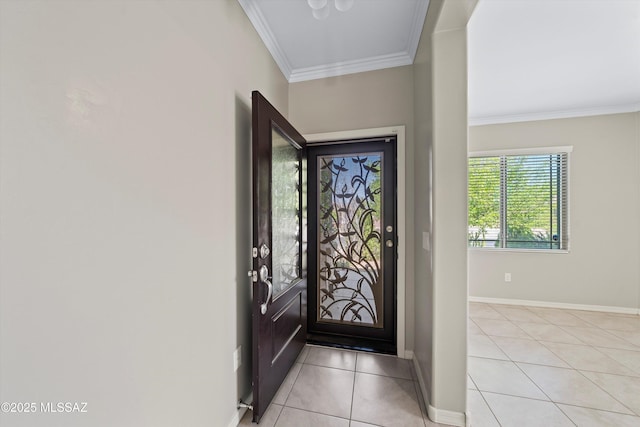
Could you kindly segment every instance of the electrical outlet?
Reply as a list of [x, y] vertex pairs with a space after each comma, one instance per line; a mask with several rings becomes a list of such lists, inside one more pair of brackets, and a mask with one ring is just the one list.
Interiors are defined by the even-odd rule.
[[242, 364], [242, 348], [240, 345], [234, 352], [233, 357], [234, 371], [237, 371], [238, 369]]
[[430, 251], [431, 247], [430, 242], [430, 233], [428, 232], [424, 232], [422, 233], [423, 243], [423, 249], [426, 251]]
[[505, 273], [504, 278], [505, 282], [511, 282], [511, 273]]

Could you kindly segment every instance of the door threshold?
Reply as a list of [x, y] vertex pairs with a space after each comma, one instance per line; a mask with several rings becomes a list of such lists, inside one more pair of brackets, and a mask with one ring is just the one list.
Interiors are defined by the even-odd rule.
[[310, 344], [336, 348], [366, 352], [386, 354], [393, 355], [397, 355], [397, 349], [396, 344], [382, 341], [360, 338], [334, 335], [316, 334], [307, 334], [307, 343]]

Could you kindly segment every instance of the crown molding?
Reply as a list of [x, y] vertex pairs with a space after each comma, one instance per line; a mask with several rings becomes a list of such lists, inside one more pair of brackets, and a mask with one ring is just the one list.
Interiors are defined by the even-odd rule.
[[280, 46], [269, 26], [256, 0], [238, 0], [249, 19], [286, 79], [291, 83], [364, 72], [413, 64], [429, 5], [429, 0], [417, 1], [414, 16], [409, 33], [408, 40], [405, 51], [384, 55], [305, 68], [293, 68], [284, 51]]
[[416, 2], [416, 9], [409, 36], [407, 51], [411, 59], [411, 64], [414, 61], [417, 50], [425, 21], [430, 1], [431, 0], [425, 0]]
[[638, 103], [606, 106], [583, 109], [578, 109], [551, 111], [519, 114], [473, 117], [469, 117], [468, 122], [468, 126], [476, 126], [496, 124], [502, 124], [520, 122], [571, 118], [602, 115], [628, 113], [640, 111], [640, 102]]
[[253, 0], [238, 0], [250, 21], [285, 77], [288, 81], [292, 71], [292, 68], [288, 59], [284, 52], [278, 43], [265, 18], [260, 9]]
[[399, 52], [401, 53], [390, 54], [350, 61], [346, 61], [313, 67], [294, 69], [288, 79], [290, 83], [298, 82], [357, 73], [401, 66], [410, 65], [413, 63], [413, 58], [406, 52]]

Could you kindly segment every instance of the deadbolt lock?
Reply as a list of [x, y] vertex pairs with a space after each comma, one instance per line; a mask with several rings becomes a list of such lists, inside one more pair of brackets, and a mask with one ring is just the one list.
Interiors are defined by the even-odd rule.
[[266, 244], [262, 244], [260, 248], [260, 256], [262, 259], [266, 259], [269, 256], [270, 252], [270, 251], [267, 245]]

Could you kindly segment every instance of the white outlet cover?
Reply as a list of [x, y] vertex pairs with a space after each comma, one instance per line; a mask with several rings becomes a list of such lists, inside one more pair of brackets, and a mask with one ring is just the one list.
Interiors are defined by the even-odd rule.
[[234, 352], [233, 355], [233, 361], [234, 371], [237, 371], [240, 366], [241, 366], [242, 362], [242, 349], [240, 345]]
[[422, 233], [423, 245], [423, 249], [427, 251], [430, 251], [430, 233], [428, 232], [424, 232]]

